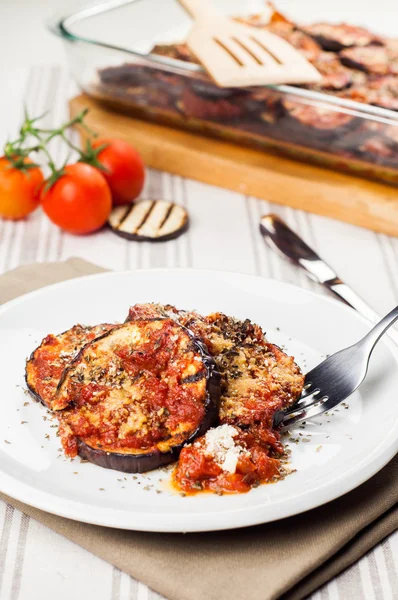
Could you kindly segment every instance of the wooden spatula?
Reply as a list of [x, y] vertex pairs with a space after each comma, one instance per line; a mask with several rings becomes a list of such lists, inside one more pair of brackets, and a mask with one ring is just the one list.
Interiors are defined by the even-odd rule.
[[321, 74], [295, 48], [283, 39], [267, 31], [234, 22], [229, 18], [219, 14], [208, 0], [178, 0], [196, 20], [187, 40], [187, 45], [200, 61], [212, 79], [221, 87], [237, 87], [289, 83], [315, 83], [321, 81]]

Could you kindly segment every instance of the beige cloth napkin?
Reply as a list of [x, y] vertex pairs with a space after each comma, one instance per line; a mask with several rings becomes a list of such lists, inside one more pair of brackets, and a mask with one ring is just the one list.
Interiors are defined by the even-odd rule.
[[[294, 517], [273, 523], [235, 531], [194, 534], [158, 534], [124, 531], [79, 523], [43, 512], [0, 494], [0, 498], [42, 523], [139, 580], [171, 600], [270, 600], [282, 597], [286, 600], [298, 600], [304, 597], [358, 559], [376, 544], [398, 528], [398, 455], [382, 471], [352, 492], [324, 506]], [[103, 270], [80, 259], [72, 259], [63, 263], [34, 265], [21, 267], [0, 277], [0, 303], [29, 291], [54, 282]]]

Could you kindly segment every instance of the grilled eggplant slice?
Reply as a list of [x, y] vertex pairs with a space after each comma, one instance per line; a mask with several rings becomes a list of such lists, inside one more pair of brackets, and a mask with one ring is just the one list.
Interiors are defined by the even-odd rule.
[[[243, 115], [245, 107], [238, 102], [244, 94], [239, 92], [233, 93], [226, 89], [228, 97], [220, 97], [217, 91], [213, 92], [214, 87], [193, 84], [190, 88], [185, 88], [181, 101], [181, 109], [185, 116], [201, 119], [221, 121], [229, 121], [238, 119]], [[221, 91], [225, 94], [225, 90]]]
[[369, 46], [360, 48], [350, 48], [340, 52], [340, 58], [343, 64], [351, 68], [358, 69], [372, 75], [398, 75], [398, 52], [387, 47], [377, 46]]
[[336, 111], [330, 108], [325, 108], [288, 99], [283, 99], [281, 103], [283, 114], [280, 120], [280, 124], [281, 128], [285, 128], [290, 137], [296, 136], [297, 142], [308, 143], [325, 140], [329, 142], [339, 137], [357, 125], [358, 119], [354, 116], [341, 112]]
[[49, 335], [44, 338], [40, 345], [31, 355], [26, 364], [25, 378], [28, 389], [34, 397], [48, 408], [52, 409], [52, 401], [58, 385], [64, 370], [85, 344], [101, 336], [115, 326], [110, 324], [103, 324], [95, 326], [84, 326], [79, 324], [66, 331], [58, 335]]
[[299, 30], [292, 24], [279, 21], [280, 22], [272, 23], [266, 27], [267, 30], [284, 39], [288, 42], [310, 61], [313, 62], [320, 54], [322, 50], [319, 44], [311, 37], [302, 31]]
[[148, 471], [176, 460], [182, 447], [207, 431], [217, 421], [220, 390], [218, 373], [205, 345], [187, 329], [168, 318], [150, 318], [125, 323], [85, 346], [65, 371], [56, 393], [53, 406], [59, 413], [61, 439], [67, 456], [79, 455], [100, 466], [131, 473]]
[[301, 29], [319, 43], [324, 50], [329, 51], [338, 51], [352, 47], [363, 47], [372, 44], [382, 45], [382, 41], [380, 38], [369, 31], [361, 27], [349, 25], [344, 23], [338, 24], [324, 23], [317, 23], [301, 28]]
[[187, 211], [182, 206], [169, 202], [157, 200], [144, 200], [134, 204], [115, 208], [111, 213], [108, 222], [113, 231], [118, 235], [129, 240], [158, 242], [165, 241], [177, 238], [188, 229], [189, 223]]
[[366, 85], [359, 85], [343, 92], [339, 95], [344, 98], [348, 98], [358, 102], [366, 103], [388, 109], [398, 111], [398, 76], [388, 75], [389, 76], [378, 77], [374, 79], [369, 79]]
[[198, 62], [197, 58], [195, 57], [189, 49], [186, 43], [176, 43], [174, 44], [161, 44], [155, 45], [151, 51], [151, 54], [155, 54], [182, 61], [196, 63]]
[[[322, 79], [319, 83], [307, 85], [306, 88], [322, 91], [339, 91], [350, 87], [358, 78], [358, 73], [343, 66], [337, 55], [330, 52], [321, 52], [312, 63], [322, 75]], [[362, 78], [365, 79], [365, 75], [361, 73]]]

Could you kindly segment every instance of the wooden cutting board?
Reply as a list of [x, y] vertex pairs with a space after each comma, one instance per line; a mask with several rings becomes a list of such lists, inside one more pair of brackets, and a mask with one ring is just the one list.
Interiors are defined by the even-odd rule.
[[[398, 236], [398, 188], [297, 161], [176, 129], [143, 121], [112, 110], [85, 95], [81, 95], [70, 100], [70, 112], [73, 117], [86, 107], [90, 109], [86, 119], [87, 125], [101, 136], [121, 138], [132, 143], [141, 154], [147, 166], [284, 205], [333, 218], [383, 233]], [[88, 135], [83, 128], [79, 128], [82, 140]]]

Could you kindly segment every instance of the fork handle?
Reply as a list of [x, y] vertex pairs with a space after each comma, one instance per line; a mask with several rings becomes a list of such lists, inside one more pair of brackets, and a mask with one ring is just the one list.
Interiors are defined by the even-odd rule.
[[361, 344], [365, 346], [369, 353], [370, 354], [376, 344], [383, 335], [398, 319], [398, 305], [389, 313], [362, 339]]
[[196, 21], [203, 20], [213, 20], [220, 17], [220, 13], [216, 10], [210, 1], [204, 0], [179, 0], [180, 4], [187, 10]]

